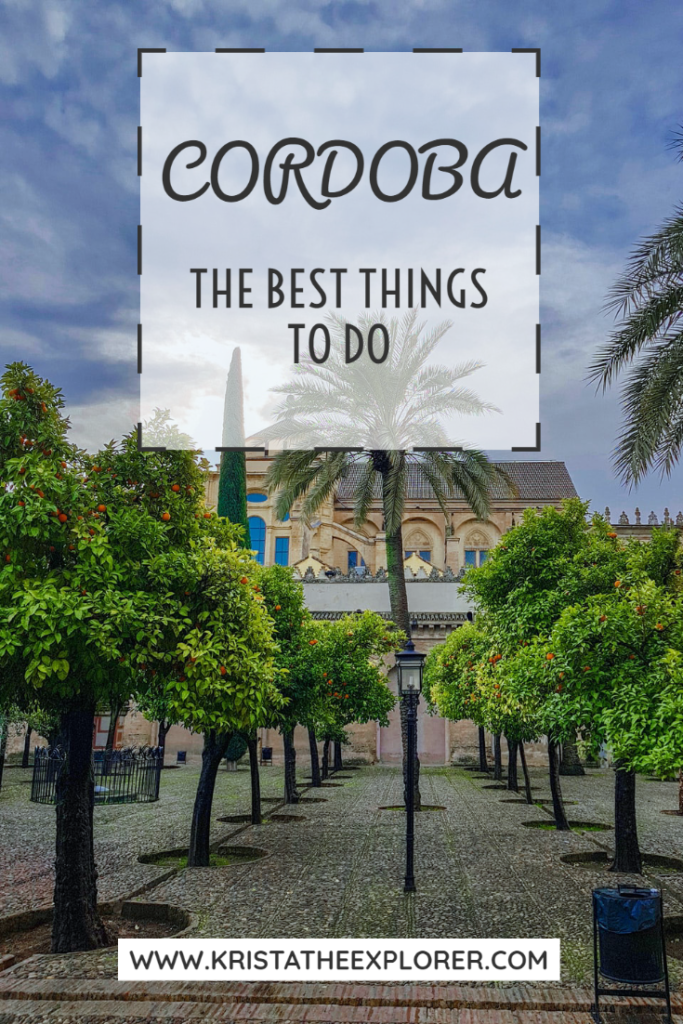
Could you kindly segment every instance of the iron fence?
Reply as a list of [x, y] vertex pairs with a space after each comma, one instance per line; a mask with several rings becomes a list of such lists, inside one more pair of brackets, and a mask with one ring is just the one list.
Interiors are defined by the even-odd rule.
[[[130, 748], [118, 750], [93, 752], [94, 804], [153, 802], [158, 800], [161, 770], [163, 763], [163, 751], [158, 748]], [[35, 751], [31, 795], [31, 802], [46, 804], [55, 804], [57, 782], [66, 761], [66, 753], [60, 748], [36, 747]]]

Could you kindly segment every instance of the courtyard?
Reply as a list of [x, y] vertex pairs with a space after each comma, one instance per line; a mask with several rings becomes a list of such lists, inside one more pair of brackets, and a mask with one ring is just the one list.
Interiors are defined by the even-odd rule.
[[[477, 773], [459, 767], [422, 769], [422, 802], [430, 808], [416, 816], [416, 895], [402, 893], [405, 815], [389, 808], [402, 802], [401, 773], [397, 767], [349, 765], [320, 789], [307, 788], [305, 763], [300, 768], [302, 803], [281, 807], [282, 769], [276, 766], [261, 769], [265, 821], [262, 826], [216, 820], [249, 811], [249, 768], [219, 772], [214, 803], [213, 842], [263, 850], [266, 857], [223, 867], [177, 870], [137, 859], [180, 848], [187, 842], [190, 814], [198, 777], [197, 764], [163, 772], [159, 803], [95, 808], [95, 839], [100, 900], [134, 899], [177, 905], [192, 913], [192, 936], [202, 937], [559, 937], [562, 941], [563, 984], [553, 987], [571, 1001], [578, 988], [587, 991], [591, 978], [591, 889], [598, 884], [633, 883], [633, 876], [611, 876], [597, 865], [563, 863], [562, 855], [601, 852], [610, 847], [611, 831], [557, 831], [525, 827], [525, 822], [551, 820], [543, 801], [550, 797], [546, 772], [532, 767], [535, 804], [530, 806]], [[8, 768], [0, 800], [3, 834], [0, 856], [0, 917], [50, 904], [53, 881], [54, 807], [30, 804], [29, 770]], [[116, 952], [111, 949], [88, 954], [38, 955], [12, 966], [1, 975], [2, 1024], [39, 1019], [36, 1006], [26, 1018], [34, 989], [39, 990], [44, 1020], [71, 1020], [61, 1003], [78, 987], [89, 1000], [97, 987], [127, 988], [116, 980]], [[660, 812], [677, 807], [677, 784], [638, 778], [639, 835], [644, 853], [683, 859], [683, 819]], [[570, 820], [608, 825], [612, 823], [613, 772], [588, 769], [585, 776], [562, 779]], [[683, 872], [661, 866], [645, 869], [647, 883], [663, 887], [667, 917], [683, 915]], [[115, 1004], [100, 990], [96, 1021]], [[671, 960], [672, 982], [677, 990], [683, 977], [676, 954]], [[506, 985], [484, 986], [505, 1000]], [[527, 983], [530, 1005], [543, 994]], [[463, 990], [482, 994], [483, 985], [462, 985]], [[51, 985], [55, 1003], [46, 1003]]]

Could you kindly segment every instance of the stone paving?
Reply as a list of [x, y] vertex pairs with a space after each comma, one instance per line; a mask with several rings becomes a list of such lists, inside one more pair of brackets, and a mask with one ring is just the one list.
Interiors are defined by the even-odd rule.
[[[178, 904], [198, 915], [197, 936], [268, 937], [288, 936], [561, 937], [563, 950], [563, 981], [567, 995], [590, 981], [590, 889], [597, 884], [615, 884], [620, 878], [600, 870], [561, 864], [560, 854], [609, 848], [611, 832], [558, 833], [525, 828], [522, 822], [544, 818], [541, 808], [508, 802], [512, 794], [485, 788], [491, 782], [461, 769], [423, 769], [423, 802], [445, 807], [416, 816], [416, 872], [418, 892], [412, 897], [402, 894], [405, 819], [402, 813], [379, 808], [401, 802], [401, 777], [396, 767], [374, 766], [336, 776], [344, 785], [304, 793], [325, 800], [277, 810], [305, 818], [297, 823], [270, 822], [260, 827], [216, 824], [213, 838], [266, 849], [269, 857], [235, 867], [187, 870], [153, 887], [143, 899]], [[137, 863], [138, 853], [169, 849], [186, 843], [197, 770], [190, 768], [163, 773], [162, 798], [157, 805], [96, 808], [96, 843], [102, 899], [121, 897], [162, 877], [161, 869]], [[24, 985], [22, 1003], [0, 1002], [0, 1022], [94, 1020], [173, 1020], [179, 1005], [167, 999], [123, 1009], [103, 991], [96, 1010], [89, 1002], [87, 1016], [65, 1000], [29, 1007], [32, 985], [45, 978], [90, 984], [116, 984], [116, 953], [105, 951], [95, 954], [34, 958], [0, 975], [3, 984]], [[0, 794], [3, 839], [0, 868], [0, 915], [50, 902], [54, 809], [30, 805], [21, 770], [13, 769], [9, 787]], [[465, 1022], [588, 1021], [585, 1005], [566, 1006], [557, 1018], [547, 1004], [512, 1005], [512, 986], [471, 986], [469, 992], [498, 991], [500, 1006], [451, 1006], [381, 1007], [377, 1009], [352, 1007], [331, 1016], [329, 999], [305, 1009], [305, 1020], [451, 1021]], [[659, 813], [677, 806], [677, 785], [638, 779], [639, 834], [644, 852], [683, 858], [683, 819]], [[590, 771], [586, 777], [562, 779], [571, 819], [611, 823], [614, 775], [608, 771]], [[304, 1011], [273, 1003], [208, 1006], [202, 1001], [185, 1005], [178, 1020], [204, 1016], [225, 1020], [304, 1020]], [[248, 771], [221, 772], [216, 793], [215, 816], [248, 810]], [[663, 886], [668, 915], [683, 915], [683, 875], [661, 870], [647, 873], [647, 883]], [[279, 767], [262, 771], [264, 796], [280, 796], [282, 779]], [[542, 769], [531, 769], [539, 800], [550, 796]], [[672, 963], [674, 983], [683, 977], [677, 963]], [[633, 875], [620, 879], [633, 885]]]
[[[162, 771], [159, 802], [147, 804], [97, 806], [95, 810], [95, 849], [99, 875], [98, 892], [102, 901], [121, 898], [152, 882], [163, 873], [158, 867], [138, 863], [137, 857], [141, 854], [182, 846], [189, 841], [190, 820], [198, 778], [198, 765]], [[32, 804], [30, 798], [31, 771], [13, 767], [5, 770], [0, 798], [0, 827], [3, 833], [0, 848], [0, 917], [52, 903], [54, 873], [55, 811], [53, 806]], [[249, 769], [241, 764], [236, 772], [221, 769], [218, 776], [214, 805], [215, 816], [249, 812]], [[265, 797], [281, 796], [284, 783], [280, 767], [264, 767], [261, 771], [262, 792]], [[234, 831], [235, 827], [214, 820], [212, 838], [216, 840]]]

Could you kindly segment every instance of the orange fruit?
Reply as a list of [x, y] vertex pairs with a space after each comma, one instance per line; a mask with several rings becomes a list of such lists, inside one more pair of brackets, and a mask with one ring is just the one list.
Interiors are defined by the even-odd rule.
[[546, 659], [550, 661], [551, 660], [553, 660], [555, 656], [554, 653], [550, 652], [549, 651], [546, 655]]
[[309, 641], [310, 646], [311, 645], [315, 645], [319, 642], [318, 641], [317, 639], [313, 639]]
[[175, 485], [172, 485], [171, 490], [174, 492], [179, 492], [180, 488], [181, 487], [177, 484], [173, 484]]
[[614, 584], [615, 588], [619, 588], [621, 586], [621, 582], [620, 580], [616, 580]]
[[599, 621], [602, 622], [606, 621], [606, 614], [605, 616], [604, 614], [599, 617]]
[[59, 514], [58, 518], [61, 523], [63, 523], [67, 522], [68, 516], [64, 513], [63, 512]]
[[662, 623], [656, 623], [655, 628], [660, 631], [664, 629], [664, 627]]
[[225, 667], [226, 666], [220, 666], [220, 672], [222, 676], [225, 676], [227, 671]]
[[203, 514], [205, 519], [210, 519], [211, 517], [211, 513], [209, 512]]
[[11, 562], [11, 558], [10, 554], [6, 554], [5, 556], [5, 560], [7, 563]]
[[169, 512], [163, 512], [161, 516], [162, 521], [166, 522], [170, 520], [171, 517]]
[[280, 606], [279, 604], [275, 606], [275, 610], [277, 611], [281, 610], [281, 604]]
[[248, 582], [248, 578], [244, 576], [240, 579], [240, 583], [243, 584], [247, 584]]
[[65, 469], [67, 468], [67, 464], [65, 461], [61, 461], [60, 463], [61, 467]]
[[106, 512], [107, 505], [103, 504], [99, 504], [97, 507], [98, 512], [102, 513]]
[[24, 475], [26, 471], [25, 468], [26, 467], [21, 467], [18, 472], [19, 472], [19, 475]]
[[21, 501], [19, 501], [18, 504], [19, 506], [23, 507], [25, 506], [25, 502]]

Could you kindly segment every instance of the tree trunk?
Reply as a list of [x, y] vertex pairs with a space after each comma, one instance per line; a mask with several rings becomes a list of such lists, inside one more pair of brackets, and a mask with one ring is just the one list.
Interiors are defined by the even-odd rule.
[[164, 763], [166, 738], [171, 726], [170, 723], [165, 720], [160, 720], [158, 723], [158, 730], [157, 745], [160, 749], [161, 753], [161, 762], [162, 768]]
[[251, 823], [254, 825], [261, 825], [262, 821], [260, 788], [260, 779], [258, 759], [258, 743], [256, 733], [246, 735], [246, 740], [249, 753], [251, 784]]
[[524, 777], [525, 791], [525, 795], [527, 804], [532, 804], [533, 802], [531, 788], [530, 778], [527, 765], [523, 742], [520, 742], [519, 747], [520, 760], [522, 767]]
[[28, 724], [25, 736], [21, 764], [22, 768], [28, 768], [30, 763], [30, 754], [31, 744], [32, 728]]
[[322, 781], [325, 781], [329, 776], [329, 761], [330, 739], [325, 739], [323, 745], [322, 768]]
[[559, 770], [560, 775], [569, 776], [584, 776], [585, 772], [580, 760], [577, 744], [574, 739], [562, 744], [562, 752]]
[[188, 860], [188, 867], [208, 867], [210, 863], [210, 835], [212, 807], [216, 778], [221, 761], [225, 754], [231, 737], [231, 733], [219, 733], [212, 730], [204, 736], [204, 746], [202, 754], [202, 766], [193, 809]]
[[507, 784], [507, 790], [518, 792], [517, 763], [517, 755], [518, 745], [515, 741], [511, 741], [506, 735], [506, 740], [508, 748], [508, 761]]
[[92, 743], [94, 723], [94, 706], [69, 709], [61, 715], [61, 730], [66, 757], [56, 782], [56, 840], [54, 905], [51, 952], [64, 953], [100, 948], [107, 943], [106, 933], [97, 911], [97, 876], [93, 840], [94, 776], [92, 764]]
[[[396, 627], [406, 633], [407, 637], [411, 636], [410, 623], [404, 567], [404, 554], [401, 522], [395, 531], [385, 533], [385, 543], [391, 616]], [[390, 477], [392, 467], [386, 452], [373, 453], [373, 461], [382, 478], [383, 507], [385, 522], [389, 520], [388, 512], [394, 502], [391, 492], [392, 484]], [[402, 740], [404, 791], [407, 784], [407, 724], [406, 711], [403, 701], [400, 705], [401, 734]], [[419, 774], [420, 764], [416, 749], [414, 761], [414, 806], [416, 811], [421, 810], [421, 798], [419, 786]]]
[[110, 754], [114, 748], [114, 745], [116, 729], [121, 710], [121, 705], [117, 705], [111, 709], [110, 716], [110, 720], [105, 747], [105, 754]]
[[569, 827], [563, 803], [560, 783], [559, 768], [559, 752], [558, 745], [548, 736], [548, 752], [550, 783], [552, 797], [555, 826], [557, 830], [569, 830]]
[[286, 804], [298, 804], [300, 795], [296, 787], [296, 753], [293, 740], [294, 732], [294, 726], [290, 729], [281, 729], [284, 745], [284, 798]]
[[642, 874], [642, 862], [637, 833], [635, 796], [636, 792], [636, 772], [615, 768], [615, 858], [609, 870], [616, 872]]
[[479, 770], [482, 772], [488, 772], [487, 756], [486, 751], [486, 736], [484, 727], [480, 726], [478, 730], [479, 746]]
[[333, 769], [335, 772], [343, 770], [342, 745], [340, 741], [335, 740], [333, 749], [334, 753]]
[[494, 781], [502, 781], [502, 765], [501, 742], [501, 737], [499, 732], [494, 735], [494, 766], [493, 777]]
[[311, 786], [317, 788], [321, 786], [320, 765], [318, 753], [318, 749], [316, 737], [314, 729], [310, 728], [308, 730], [311, 765]]
[[9, 722], [0, 720], [0, 789], [1, 791], [4, 771], [4, 767], [8, 735]]
[[683, 815], [683, 767], [679, 771], [679, 779], [678, 802], [678, 811], [680, 815]]

